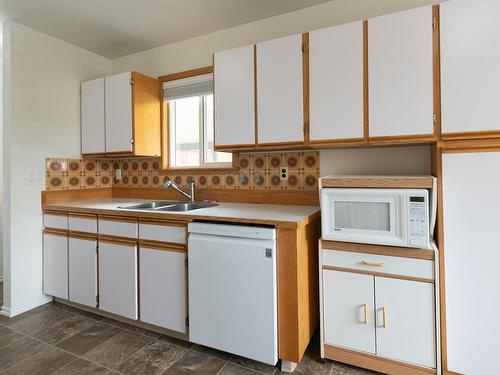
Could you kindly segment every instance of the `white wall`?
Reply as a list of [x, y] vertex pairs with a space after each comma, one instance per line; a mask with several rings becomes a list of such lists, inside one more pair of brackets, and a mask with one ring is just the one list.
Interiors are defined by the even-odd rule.
[[[3, 312], [15, 315], [44, 302], [48, 299], [42, 293], [42, 222], [40, 193], [45, 187], [45, 157], [80, 157], [80, 81], [104, 76], [112, 71], [110, 60], [13, 22], [7, 22], [4, 27], [4, 118], [4, 249], [7, 254], [6, 277], [10, 274], [10, 290], [6, 291], [6, 301]], [[37, 173], [37, 181], [33, 184], [27, 183], [25, 175], [30, 171]]]
[[[335, 0], [323, 4], [276, 16], [182, 41], [163, 46], [112, 60], [114, 73], [135, 70], [149, 75], [156, 76], [212, 65], [212, 53], [216, 51], [251, 44], [256, 42], [309, 31], [351, 21], [360, 20], [401, 10], [438, 3], [444, 0]], [[165, 14], [165, 22], [177, 22], [170, 19]]]

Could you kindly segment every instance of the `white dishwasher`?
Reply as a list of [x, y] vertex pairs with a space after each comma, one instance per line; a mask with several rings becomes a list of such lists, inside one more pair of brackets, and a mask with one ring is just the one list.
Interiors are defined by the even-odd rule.
[[277, 299], [276, 276], [276, 233], [275, 228], [194, 222], [188, 225], [189, 236], [188, 244], [189, 302], [189, 333], [190, 341], [273, 365], [277, 363]]

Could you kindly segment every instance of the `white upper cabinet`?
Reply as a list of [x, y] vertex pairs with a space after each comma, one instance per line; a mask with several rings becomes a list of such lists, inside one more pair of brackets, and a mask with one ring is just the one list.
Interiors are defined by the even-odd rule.
[[82, 82], [81, 87], [81, 154], [105, 153], [105, 119], [104, 78], [94, 80]]
[[132, 118], [132, 88], [131, 81], [132, 77], [130, 72], [127, 72], [106, 77], [105, 80], [106, 136], [106, 152], [133, 152], [133, 136], [132, 131], [133, 127]]
[[369, 132], [371, 137], [388, 136], [433, 135], [433, 82], [432, 7], [428, 6], [407, 11], [374, 18], [368, 21], [369, 108]]
[[479, 131], [500, 131], [500, 107], [499, 102], [500, 88], [500, 28], [498, 23], [500, 11], [500, 2], [496, 0], [454, 0], [440, 4], [441, 62], [442, 118], [442, 130], [443, 134]]
[[215, 146], [230, 146], [255, 145], [255, 140], [254, 73], [254, 46], [245, 46], [214, 53], [214, 83], [215, 105]]
[[309, 59], [310, 99], [310, 141], [320, 141], [363, 138], [363, 22], [356, 22], [310, 32], [309, 37]]
[[256, 44], [256, 51], [258, 132], [258, 144], [264, 144], [293, 142], [295, 143], [304, 142], [303, 93], [302, 42], [302, 35], [299, 34]]

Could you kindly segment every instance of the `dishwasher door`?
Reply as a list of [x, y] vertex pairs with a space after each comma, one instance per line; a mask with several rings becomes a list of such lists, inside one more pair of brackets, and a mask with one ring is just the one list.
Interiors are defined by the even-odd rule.
[[189, 333], [190, 341], [273, 365], [277, 363], [277, 308], [276, 275], [276, 254], [275, 241], [268, 239], [254, 239], [230, 237], [191, 233], [188, 240], [189, 304]]

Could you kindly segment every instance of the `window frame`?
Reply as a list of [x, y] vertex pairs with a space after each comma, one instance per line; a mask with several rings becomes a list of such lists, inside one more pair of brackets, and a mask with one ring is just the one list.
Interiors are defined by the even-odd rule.
[[[205, 146], [206, 130], [203, 125], [205, 118], [200, 123], [200, 141], [201, 145], [200, 160], [200, 165], [188, 167], [184, 166], [178, 167], [171, 165], [171, 157], [170, 142], [172, 132], [170, 128], [170, 106], [168, 102], [163, 100], [163, 86], [164, 82], [208, 74], [213, 74], [213, 66], [206, 67], [165, 75], [159, 77], [162, 101], [161, 106], [161, 133], [162, 137], [161, 142], [162, 152], [161, 161], [162, 171], [176, 171], [174, 172], [187, 171], [194, 172], [198, 171], [202, 173], [208, 171], [233, 171], [238, 169], [238, 154], [233, 152], [232, 155], [232, 162], [226, 163], [202, 163], [205, 157]], [[203, 108], [205, 100], [200, 100], [200, 117], [206, 115]], [[215, 145], [214, 143], [214, 150], [217, 151]]]

